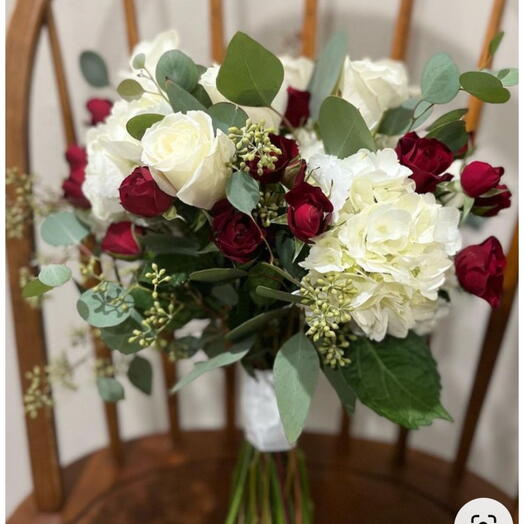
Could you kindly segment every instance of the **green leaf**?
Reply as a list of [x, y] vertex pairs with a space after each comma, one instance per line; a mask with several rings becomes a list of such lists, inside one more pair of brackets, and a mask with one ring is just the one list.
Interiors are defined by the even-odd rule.
[[156, 254], [181, 254], [193, 256], [198, 256], [200, 248], [198, 240], [194, 238], [182, 237], [176, 237], [171, 234], [157, 233], [149, 233], [141, 237], [141, 242], [147, 249]]
[[356, 395], [353, 389], [347, 379], [347, 375], [343, 372], [343, 368], [339, 367], [335, 369], [329, 366], [325, 366], [323, 371], [340, 400], [343, 407], [349, 414], [353, 414], [355, 410], [356, 399]]
[[225, 102], [220, 102], [209, 107], [207, 112], [213, 120], [215, 128], [221, 129], [224, 133], [228, 133], [230, 127], [236, 127], [240, 128], [244, 127], [247, 119], [247, 115], [243, 109], [236, 105]]
[[60, 286], [69, 281], [72, 275], [71, 270], [67, 266], [60, 264], [51, 264], [41, 268], [38, 278], [43, 284], [47, 286], [54, 287]]
[[230, 350], [221, 353], [206, 361], [196, 363], [192, 371], [183, 377], [170, 391], [170, 393], [175, 393], [185, 386], [190, 383], [203, 374], [212, 370], [232, 364], [242, 359], [249, 351], [253, 345], [255, 340], [255, 336], [243, 339], [232, 346]]
[[53, 246], [75, 245], [80, 243], [90, 232], [88, 228], [76, 217], [75, 213], [67, 211], [62, 211], [50, 215], [43, 221], [40, 232], [42, 237], [45, 242]]
[[462, 209], [462, 214], [460, 222], [460, 224], [463, 224], [466, 220], [470, 213], [474, 205], [475, 201], [475, 199], [465, 194], [464, 193], [463, 199], [464, 197], [464, 203]]
[[504, 31], [499, 31], [493, 38], [490, 42], [489, 45], [488, 50], [490, 55], [493, 56], [496, 52], [504, 36]]
[[374, 151], [376, 147], [373, 137], [359, 111], [357, 108], [342, 98], [330, 96], [323, 103], [320, 109], [319, 121], [320, 133], [327, 154], [335, 155], [339, 158], [345, 158], [355, 153], [362, 148]]
[[300, 287], [301, 283], [284, 269], [281, 268], [272, 264], [270, 264], [266, 262], [261, 262], [260, 264], [269, 270], [270, 270], [278, 274], [284, 278], [295, 284], [296, 286]]
[[503, 86], [507, 87], [512, 86], [518, 84], [518, 68], [505, 68], [498, 71], [497, 76], [501, 82]]
[[429, 138], [435, 138], [447, 145], [450, 150], [454, 152], [457, 151], [467, 144], [468, 140], [468, 135], [466, 131], [464, 120], [455, 120], [436, 128], [425, 136]]
[[130, 294], [126, 294], [123, 288], [111, 281], [106, 284], [102, 284], [83, 293], [77, 301], [77, 310], [81, 317], [90, 325], [99, 328], [114, 326], [124, 322], [131, 314], [134, 304], [133, 298]]
[[273, 54], [243, 32], [237, 32], [229, 43], [224, 61], [219, 70], [216, 83], [218, 91], [229, 100], [239, 105], [262, 107], [269, 107], [281, 87], [284, 76], [284, 69], [279, 59]]
[[487, 72], [472, 71], [461, 74], [460, 77], [460, 84], [465, 91], [485, 102], [492, 103], [504, 103], [508, 101], [510, 97], [510, 93], [503, 85], [500, 79]]
[[129, 342], [129, 338], [133, 335], [133, 331], [137, 329], [142, 330], [142, 326], [135, 316], [132, 315], [118, 325], [116, 325], [100, 329], [101, 337], [104, 342], [110, 349], [118, 351], [124, 354], [133, 354], [145, 348], [140, 345], [138, 341]]
[[407, 428], [414, 429], [431, 424], [434, 419], [439, 418], [446, 420], [451, 420], [450, 416], [442, 406], [439, 399], [441, 386], [436, 364], [423, 338], [411, 333], [404, 339], [399, 339], [388, 336], [381, 343], [362, 338], [352, 341], [348, 355], [352, 362], [341, 370], [349, 384], [352, 386], [360, 401], [381, 415]]
[[203, 111], [206, 112], [206, 107], [196, 98], [187, 91], [173, 81], [168, 80], [165, 85], [165, 89], [170, 103], [175, 113], [176, 112], [180, 112], [185, 113], [191, 110]]
[[431, 125], [427, 127], [427, 131], [430, 132], [436, 129], [441, 126], [460, 119], [467, 114], [468, 110], [467, 108], [461, 108], [459, 109], [455, 109], [448, 112], [444, 114], [435, 120]]
[[259, 314], [249, 319], [228, 332], [225, 338], [230, 341], [234, 341], [239, 340], [257, 331], [258, 331], [266, 325], [268, 321], [277, 316], [282, 314], [283, 309], [275, 309], [270, 311]]
[[191, 91], [191, 95], [196, 99], [204, 106], [209, 110], [210, 106], [212, 106], [212, 102], [206, 90], [201, 84], [197, 84], [193, 90]]
[[152, 390], [152, 382], [153, 374], [152, 367], [149, 361], [146, 359], [137, 355], [133, 359], [130, 363], [127, 374], [129, 381], [140, 390], [147, 395], [150, 395]]
[[125, 79], [118, 85], [117, 90], [118, 94], [124, 99], [128, 101], [134, 100], [139, 98], [144, 94], [144, 90], [140, 83], [135, 80], [131, 79]]
[[108, 71], [105, 63], [102, 57], [98, 54], [92, 51], [83, 51], [80, 56], [80, 65], [81, 71], [86, 81], [93, 87], [104, 87], [109, 86], [110, 82], [109, 81]]
[[413, 108], [403, 104], [401, 106], [387, 110], [383, 116], [378, 129], [378, 133], [390, 136], [395, 136], [404, 134], [409, 129], [413, 115]]
[[326, 98], [333, 93], [339, 79], [346, 55], [348, 46], [346, 34], [341, 32], [335, 32], [321, 53], [318, 59], [307, 89], [311, 93], [310, 106], [310, 114], [313, 120], [318, 120], [321, 105]]
[[30, 298], [37, 297], [42, 295], [53, 288], [53, 286], [49, 286], [44, 284], [37, 278], [31, 280], [23, 287], [22, 292], [22, 298]]
[[125, 392], [123, 387], [118, 380], [112, 377], [98, 377], [96, 382], [98, 391], [103, 400], [107, 402], [116, 402], [125, 398]]
[[140, 141], [147, 129], [157, 122], [161, 121], [164, 117], [164, 115], [152, 113], [146, 113], [144, 114], [136, 115], [129, 120], [126, 125], [126, 129], [131, 136]]
[[248, 215], [251, 215], [252, 210], [256, 208], [260, 198], [260, 188], [258, 182], [252, 177], [249, 174], [242, 171], [236, 171], [228, 180], [226, 188], [226, 195], [229, 202], [238, 210]]
[[263, 306], [272, 304], [275, 299], [270, 296], [264, 296], [257, 293], [257, 287], [261, 286], [275, 290], [280, 289], [282, 281], [282, 276], [278, 273], [272, 270], [270, 265], [258, 263], [250, 269], [247, 281], [247, 286], [251, 298], [255, 304]]
[[430, 58], [424, 68], [422, 75], [421, 84], [422, 98], [429, 102], [437, 104], [442, 104], [450, 102], [457, 94], [460, 88], [459, 77], [459, 71], [452, 59], [447, 53], [438, 53]]
[[242, 277], [247, 276], [247, 272], [243, 270], [232, 268], [211, 268], [192, 272], [189, 276], [190, 280], [202, 282], [219, 282], [226, 281]]
[[213, 296], [222, 303], [226, 305], [231, 307], [235, 306], [238, 302], [238, 294], [234, 287], [230, 284], [221, 284], [223, 285], [214, 286], [211, 292], [212, 296]]
[[160, 58], [156, 66], [155, 76], [158, 84], [162, 89], [165, 89], [167, 80], [171, 80], [185, 90], [190, 92], [195, 88], [200, 76], [199, 70], [193, 60], [180, 50], [168, 50]]
[[291, 443], [295, 442], [302, 431], [310, 406], [312, 397], [315, 389], [320, 368], [319, 359], [316, 349], [304, 333], [300, 332], [286, 341], [277, 353], [273, 367], [275, 391], [280, 415], [287, 440]]
[[260, 296], [282, 301], [294, 303], [300, 303], [301, 299], [300, 295], [295, 295], [290, 293], [260, 285], [256, 287], [256, 294]]
[[141, 53], [140, 53], [136, 55], [135, 55], [132, 60], [132, 67], [135, 69], [143, 69], [145, 66], [145, 58], [146, 60], [145, 54]]

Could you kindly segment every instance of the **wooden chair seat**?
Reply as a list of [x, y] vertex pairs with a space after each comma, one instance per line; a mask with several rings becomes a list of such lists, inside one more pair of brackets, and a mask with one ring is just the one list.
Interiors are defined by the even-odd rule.
[[[65, 468], [66, 487], [71, 490], [61, 513], [43, 516], [37, 509], [31, 496], [26, 499], [9, 520], [9, 524], [106, 524], [206, 524], [223, 522], [226, 511], [232, 471], [238, 454], [241, 434], [218, 431], [183, 431], [174, 447], [167, 435], [149, 436], [125, 443], [125, 465], [116, 468], [107, 448], [96, 452]], [[393, 445], [360, 439], [344, 440], [335, 435], [306, 433], [301, 440], [308, 466], [317, 522], [336, 524], [377, 524], [386, 523], [421, 524], [450, 524], [462, 503], [477, 497], [492, 497], [511, 507], [511, 501], [500, 490], [471, 472], [467, 472], [460, 485], [454, 486], [450, 480], [451, 463], [423, 452], [411, 449], [407, 453], [405, 466], [395, 466]]]

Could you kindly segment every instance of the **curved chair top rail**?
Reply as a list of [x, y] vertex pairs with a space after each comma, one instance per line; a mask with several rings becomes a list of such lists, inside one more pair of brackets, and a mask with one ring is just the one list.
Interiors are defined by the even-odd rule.
[[[15, 167], [26, 173], [30, 171], [29, 144], [30, 94], [36, 49], [42, 32], [47, 28], [61, 111], [65, 141], [67, 145], [76, 142], [73, 114], [51, 0], [18, 0], [12, 14], [7, 35], [6, 94], [7, 102], [7, 124], [6, 163], [8, 168]], [[517, 284], [518, 248], [518, 235], [515, 227], [505, 275], [504, 295], [501, 307], [491, 313], [481, 351], [453, 468], [454, 480], [459, 481], [464, 473], [481, 410], [509, 318]], [[33, 224], [28, 223], [21, 239], [8, 239], [8, 257], [9, 277], [21, 382], [23, 383], [25, 371], [46, 363], [46, 340], [41, 311], [31, 307], [22, 299], [19, 281], [19, 268], [27, 266], [35, 250]], [[53, 410], [49, 410], [33, 419], [26, 419], [35, 500], [40, 511], [55, 511], [61, 508], [64, 498], [64, 490], [58, 450]], [[399, 8], [394, 30], [391, 52], [391, 58], [403, 60], [407, 52], [414, 0], [399, 0]], [[223, 0], [209, 0], [211, 43], [211, 54], [214, 61], [221, 62], [224, 56]], [[317, 17], [317, 0], [304, 0], [302, 35], [302, 54], [314, 58], [316, 49]], [[505, 0], [494, 0], [479, 63], [479, 67], [489, 67], [491, 61], [487, 46], [500, 27]], [[117, 411], [114, 404], [105, 403], [105, 414], [111, 452], [117, 464], [123, 460]], [[128, 49], [132, 49], [139, 39], [139, 34], [134, 0], [121, 0], [125, 18]], [[235, 390], [234, 369], [226, 369], [226, 430], [233, 431], [235, 423]], [[467, 121], [468, 130], [477, 130], [483, 103], [472, 96], [470, 100]], [[171, 437], [176, 440], [179, 430], [176, 397], [168, 397], [168, 411]], [[404, 462], [409, 433], [401, 428], [396, 447], [395, 459], [399, 465]], [[175, 367], [164, 358], [163, 367], [166, 384], [173, 384], [176, 376]], [[342, 444], [349, 441], [349, 420], [345, 413], [342, 417], [340, 436]], [[98, 356], [111, 358], [110, 351], [97, 339], [94, 347]]]

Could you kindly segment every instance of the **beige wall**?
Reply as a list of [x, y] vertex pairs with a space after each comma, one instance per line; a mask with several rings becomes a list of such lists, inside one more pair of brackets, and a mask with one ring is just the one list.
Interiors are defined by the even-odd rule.
[[[443, 377], [443, 402], [456, 419], [455, 424], [440, 422], [413, 435], [412, 443], [433, 453], [451, 458], [458, 437], [467, 395], [474, 371], [488, 307], [478, 299], [464, 294], [455, 303], [453, 314], [443, 323], [433, 345]], [[510, 493], [515, 492], [517, 480], [517, 323], [514, 314], [495, 373], [471, 459], [471, 467]], [[121, 2], [116, 0], [55, 0], [55, 9], [74, 106], [79, 136], [85, 131], [86, 114], [83, 105], [94, 92], [82, 81], [77, 64], [78, 54], [85, 49], [95, 49], [104, 55], [113, 73], [126, 63], [124, 28], [120, 10]], [[434, 52], [446, 51], [452, 54], [461, 68], [474, 67], [480, 47], [491, 2], [487, 0], [420, 0], [416, 2], [414, 26], [408, 65], [415, 83], [426, 59]], [[345, 29], [349, 36], [351, 56], [357, 58], [367, 55], [376, 58], [387, 54], [391, 36], [391, 25], [397, 1], [369, 0], [364, 1], [320, 0], [320, 43], [335, 29]], [[64, 147], [58, 113], [57, 99], [50, 71], [48, 42], [45, 37], [38, 52], [33, 91], [31, 131], [33, 171], [57, 189], [67, 170], [62, 155]], [[301, 21], [301, 0], [241, 0], [226, 0], [226, 31], [228, 38], [238, 29], [244, 30], [278, 53], [293, 50]], [[141, 34], [147, 38], [166, 28], [178, 28], [184, 49], [200, 63], [210, 63], [207, 4], [206, 0], [137, 0]], [[92, 383], [74, 394], [58, 394], [57, 421], [63, 464], [105, 444], [102, 408]], [[15, 348], [10, 319], [8, 315], [6, 370], [7, 388], [7, 513], [11, 512], [31, 488]], [[477, 157], [506, 168], [508, 185], [516, 191], [517, 179], [517, 94], [503, 107], [487, 107], [478, 140], [480, 145]], [[128, 399], [119, 406], [126, 438], [166, 429], [166, 416], [160, 375], [157, 371], [153, 396], [149, 398], [128, 389]], [[222, 424], [222, 405], [216, 392], [222, 388], [222, 375], [217, 371], [181, 392], [183, 424], [188, 427], [210, 427]], [[82, 325], [74, 309], [75, 292], [72, 288], [56, 291], [46, 307], [46, 322], [52, 354], [58, 354], [67, 346], [69, 327]], [[308, 427], [332, 432], [337, 427], [338, 413], [334, 396], [323, 383], [316, 397]], [[503, 24], [506, 34], [496, 58], [496, 67], [517, 65], [517, 0], [509, 0]], [[516, 207], [491, 221], [482, 231], [465, 230], [465, 243], [477, 242], [496, 233], [507, 247], [516, 213]], [[354, 425], [357, 434], [379, 439], [392, 439], [396, 428], [359, 406]], [[15, 0], [8, 0], [8, 11]]]

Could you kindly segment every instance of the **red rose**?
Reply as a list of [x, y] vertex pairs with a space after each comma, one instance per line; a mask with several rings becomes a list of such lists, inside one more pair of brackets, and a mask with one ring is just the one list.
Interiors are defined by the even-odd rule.
[[457, 277], [462, 287], [467, 291], [486, 300], [493, 307], [499, 307], [503, 285], [503, 270], [506, 265], [506, 259], [499, 241], [495, 237], [491, 236], [482, 243], [478, 245], [474, 245], [467, 247], [458, 253], [455, 259], [455, 266]]
[[151, 175], [149, 168], [145, 167], [136, 167], [133, 172], [124, 179], [119, 188], [120, 200], [122, 207], [131, 213], [145, 217], [150, 217], [159, 216], [170, 208], [174, 198], [161, 190]]
[[496, 187], [499, 183], [504, 171], [503, 167], [493, 167], [487, 163], [478, 161], [474, 161], [467, 165], [466, 165], [461, 174], [460, 179], [463, 190], [469, 196], [475, 198]]
[[87, 101], [86, 106], [91, 115], [90, 125], [96, 125], [99, 123], [104, 122], [108, 115], [110, 114], [113, 103], [111, 100], [105, 99], [96, 98], [92, 98]]
[[454, 158], [453, 154], [445, 144], [433, 138], [421, 138], [414, 132], [410, 132], [400, 139], [396, 148], [396, 153], [401, 164], [411, 169], [413, 173], [410, 177], [416, 182], [416, 192], [421, 193], [434, 192], [437, 184], [453, 179], [451, 174], [442, 174], [451, 164]]
[[306, 182], [302, 182], [286, 193], [285, 198], [288, 204], [287, 218], [289, 227], [294, 236], [305, 242], [325, 231], [329, 222], [333, 208], [332, 204], [319, 187], [316, 187]]
[[130, 259], [138, 256], [142, 250], [141, 246], [138, 240], [138, 236], [143, 234], [143, 228], [137, 226], [131, 222], [126, 221], [111, 224], [107, 230], [101, 245], [102, 250], [114, 256]]
[[479, 197], [475, 198], [474, 206], [472, 210], [473, 213], [480, 216], [489, 217], [497, 215], [501, 210], [511, 206], [511, 193], [506, 185], [500, 184], [495, 187], [484, 195]]
[[66, 159], [70, 167], [69, 177], [63, 182], [62, 187], [64, 198], [70, 202], [73, 206], [83, 208], [91, 208], [90, 203], [82, 192], [82, 185], [85, 179], [85, 168], [87, 164], [87, 156], [85, 148], [75, 145], [70, 145], [65, 154]]
[[307, 91], [303, 91], [289, 87], [287, 88], [288, 100], [285, 116], [285, 119], [294, 127], [298, 127], [304, 124], [308, 119], [310, 114], [309, 109], [310, 93]]
[[263, 241], [262, 233], [260, 229], [253, 221], [251, 217], [236, 210], [225, 198], [216, 203], [213, 207], [211, 211], [213, 218], [212, 226], [216, 244], [223, 254], [232, 260], [241, 263], [247, 262], [253, 258], [256, 251]]
[[269, 135], [271, 143], [280, 149], [281, 153], [277, 158], [275, 162], [275, 166], [273, 170], [268, 169], [267, 167], [263, 169], [263, 174], [259, 175], [257, 171], [258, 165], [258, 160], [257, 158], [247, 163], [251, 175], [256, 179], [263, 183], [271, 183], [280, 181], [284, 174], [286, 168], [299, 154], [298, 146], [295, 140], [286, 138], [280, 135], [271, 134]]

